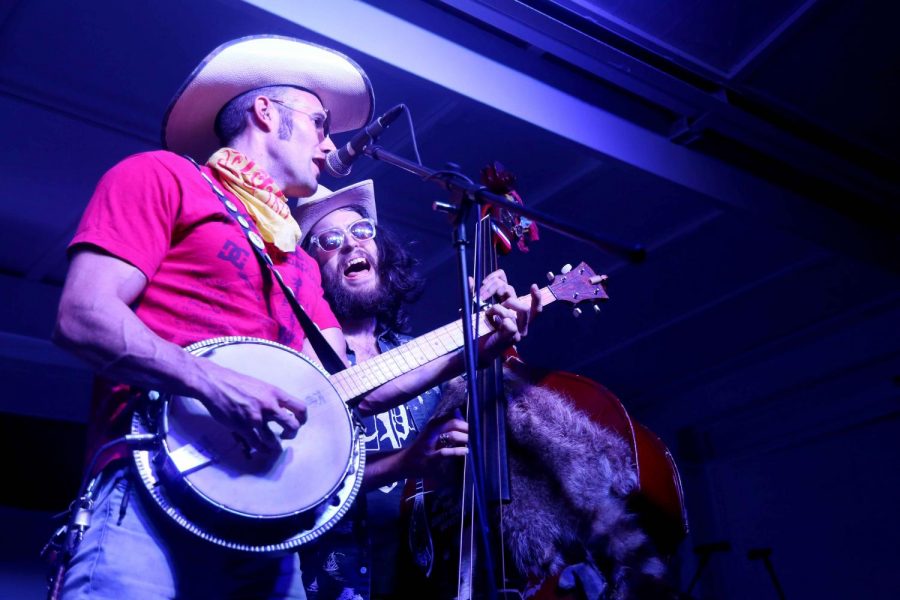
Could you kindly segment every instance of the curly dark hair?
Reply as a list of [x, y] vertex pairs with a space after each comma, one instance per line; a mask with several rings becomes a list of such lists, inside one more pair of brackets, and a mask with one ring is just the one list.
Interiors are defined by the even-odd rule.
[[401, 333], [409, 333], [409, 318], [404, 307], [418, 300], [424, 289], [425, 281], [415, 268], [419, 263], [389, 230], [377, 225], [378, 233], [374, 239], [378, 250], [378, 270], [382, 284], [387, 292], [386, 296], [388, 300], [382, 310], [377, 313], [378, 322], [388, 328]]
[[[374, 240], [378, 253], [379, 292], [370, 303], [360, 303], [336, 283], [332, 283], [325, 272], [322, 279], [326, 299], [338, 318], [362, 318], [374, 315], [378, 323], [383, 327], [399, 333], [409, 333], [409, 318], [404, 306], [415, 302], [421, 295], [424, 288], [425, 280], [416, 270], [419, 261], [412, 256], [405, 245], [400, 242], [389, 230], [380, 225], [376, 225], [377, 234]], [[349, 206], [344, 209], [355, 211], [365, 218], [370, 216], [362, 206]], [[303, 246], [310, 253], [311, 239], [307, 238]]]

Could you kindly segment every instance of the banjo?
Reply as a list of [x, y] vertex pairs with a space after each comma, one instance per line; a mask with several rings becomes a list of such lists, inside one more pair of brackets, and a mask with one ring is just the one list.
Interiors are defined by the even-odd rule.
[[[349, 509], [361, 486], [365, 462], [365, 446], [352, 401], [385, 383], [463, 346], [462, 320], [444, 326], [360, 364], [330, 375], [317, 363], [291, 348], [267, 340], [245, 337], [220, 337], [188, 345], [186, 351], [284, 389], [307, 404], [307, 420], [294, 439], [280, 440], [281, 452], [254, 451], [238, 433], [215, 420], [199, 400], [187, 396], [150, 394], [132, 417], [132, 433], [151, 441], [132, 453], [143, 486], [158, 506], [180, 526], [210, 542], [230, 549], [258, 553], [283, 553], [319, 537], [334, 526]], [[603, 284], [607, 276], [597, 276], [584, 262], [554, 277], [552, 283], [539, 291], [544, 305], [562, 299], [574, 303], [608, 299]], [[473, 315], [480, 336], [492, 331], [483, 312]], [[279, 426], [270, 424], [277, 435]], [[519, 300], [531, 301], [527, 294]]]

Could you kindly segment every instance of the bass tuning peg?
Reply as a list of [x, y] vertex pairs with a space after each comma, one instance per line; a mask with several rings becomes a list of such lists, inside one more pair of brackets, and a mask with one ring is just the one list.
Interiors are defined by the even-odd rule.
[[576, 306], [573, 310], [573, 316], [577, 318], [580, 317], [580, 316], [582, 313], [581, 309], [577, 307]]
[[546, 275], [547, 279], [551, 282], [553, 281], [555, 276], [553, 272], [552, 271], [548, 271]]
[[561, 268], [560, 272], [563, 274], [568, 274], [572, 269], [572, 265], [570, 264], [566, 264]]

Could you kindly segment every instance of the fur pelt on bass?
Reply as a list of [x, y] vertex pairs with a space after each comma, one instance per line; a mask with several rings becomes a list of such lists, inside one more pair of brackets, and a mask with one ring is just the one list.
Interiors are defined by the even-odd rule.
[[[664, 572], [664, 565], [655, 555], [649, 540], [626, 509], [626, 497], [637, 488], [636, 470], [625, 442], [617, 434], [595, 423], [564, 397], [549, 389], [535, 386], [506, 371], [504, 381], [508, 404], [507, 416], [511, 489], [511, 502], [503, 507], [502, 520], [505, 542], [521, 573], [538, 580], [559, 574], [567, 565], [587, 564], [593, 572], [601, 574], [599, 598], [613, 599], [662, 597], [657, 591]], [[446, 385], [444, 396], [434, 418], [448, 415], [465, 402], [466, 386], [461, 378]]]

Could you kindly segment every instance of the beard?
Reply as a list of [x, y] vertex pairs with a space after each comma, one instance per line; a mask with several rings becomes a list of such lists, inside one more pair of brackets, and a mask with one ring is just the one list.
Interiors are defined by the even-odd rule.
[[322, 281], [325, 297], [339, 321], [348, 319], [357, 320], [376, 317], [392, 306], [392, 302], [389, 293], [381, 283], [380, 276], [372, 288], [360, 289], [349, 288], [343, 284], [341, 272], [336, 273], [330, 270], [323, 270], [322, 275]]

